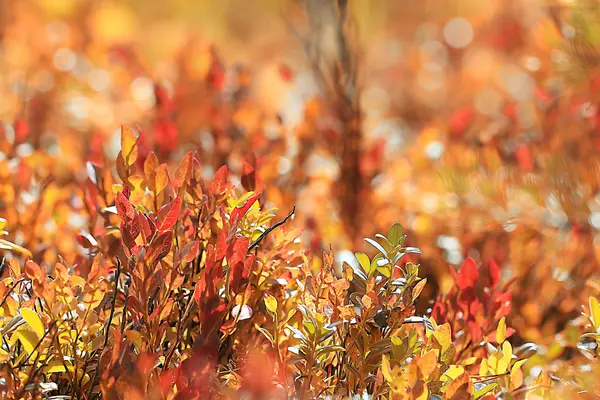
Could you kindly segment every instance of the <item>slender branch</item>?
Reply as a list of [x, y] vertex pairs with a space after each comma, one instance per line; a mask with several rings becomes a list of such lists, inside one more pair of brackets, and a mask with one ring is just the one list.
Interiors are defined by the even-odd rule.
[[292, 210], [283, 220], [279, 221], [272, 226], [267, 229], [249, 246], [248, 251], [249, 252], [260, 244], [261, 241], [271, 232], [275, 229], [287, 222], [287, 220], [291, 218], [295, 213], [296, 206], [294, 205], [293, 209]]
[[2, 307], [9, 296], [18, 284], [23, 283], [21, 282], [25, 281], [25, 278], [21, 278], [15, 282], [7, 292], [0, 303], [0, 308]]
[[[101, 353], [99, 354], [101, 355], [108, 343], [110, 328], [114, 314], [117, 296], [118, 292], [118, 288], [119, 280], [121, 272], [121, 263], [119, 258], [117, 256], [117, 269], [115, 279], [115, 287], [111, 307], [108, 323], [105, 329], [105, 335]], [[92, 399], [93, 389], [98, 376], [100, 359], [99, 357], [93, 377], [90, 383], [90, 389], [89, 387], [87, 398]]]
[[129, 296], [129, 291], [131, 282], [131, 278], [128, 278], [125, 284], [125, 297], [123, 310], [122, 314], [121, 333], [122, 334], [123, 334], [126, 326], [127, 316], [126, 316], [128, 300]]

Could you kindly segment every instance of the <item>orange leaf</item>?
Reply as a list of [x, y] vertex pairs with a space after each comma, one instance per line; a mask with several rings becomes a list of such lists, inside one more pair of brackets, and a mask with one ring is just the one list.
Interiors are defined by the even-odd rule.
[[432, 374], [435, 370], [437, 366], [437, 359], [434, 351], [430, 351], [425, 354], [418, 359], [417, 364], [420, 370], [423, 377], [426, 377]]
[[412, 299], [415, 300], [421, 293], [425, 286], [427, 282], [427, 278], [425, 278], [418, 282], [414, 287], [412, 291]]
[[223, 165], [215, 174], [213, 178], [211, 187], [213, 194], [219, 194], [223, 193], [226, 189], [228, 184], [228, 170], [227, 166]]
[[125, 161], [128, 166], [131, 166], [136, 161], [138, 156], [137, 137], [133, 131], [128, 127], [122, 125], [121, 132], [121, 152]]
[[175, 184], [177, 188], [181, 187], [184, 183], [188, 181], [191, 175], [191, 169], [193, 152], [188, 152], [176, 170], [174, 178]]

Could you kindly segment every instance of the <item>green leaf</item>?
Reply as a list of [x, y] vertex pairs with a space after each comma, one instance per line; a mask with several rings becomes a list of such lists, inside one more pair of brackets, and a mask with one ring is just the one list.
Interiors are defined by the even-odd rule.
[[496, 382], [491, 384], [487, 385], [475, 391], [473, 396], [474, 396], [475, 399], [477, 399], [484, 396], [484, 395], [493, 391], [497, 386]]
[[388, 239], [392, 247], [396, 247], [400, 243], [402, 236], [403, 228], [401, 224], [399, 223], [394, 223], [390, 228], [388, 232]]
[[370, 244], [374, 247], [382, 254], [386, 257], [388, 256], [386, 250], [376, 241], [370, 238], [364, 238], [365, 241]]
[[408, 247], [404, 248], [404, 250], [405, 253], [410, 253], [423, 254], [421, 250], [419, 248], [415, 247]]
[[317, 356], [321, 356], [325, 354], [327, 354], [331, 352], [346, 351], [346, 350], [343, 346], [335, 345], [327, 345], [329, 346], [325, 346], [317, 348]]

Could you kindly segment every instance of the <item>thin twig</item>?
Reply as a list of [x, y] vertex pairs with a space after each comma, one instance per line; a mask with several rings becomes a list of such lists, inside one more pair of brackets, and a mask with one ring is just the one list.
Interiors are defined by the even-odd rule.
[[102, 348], [96, 367], [93, 378], [90, 383], [90, 389], [89, 387], [87, 398], [92, 399], [93, 389], [98, 375], [99, 369], [100, 356], [101, 356], [108, 343], [108, 340], [110, 329], [114, 315], [115, 308], [118, 291], [118, 287], [121, 270], [121, 263], [119, 258], [117, 256], [117, 269], [115, 277], [115, 287], [111, 307], [108, 323], [105, 329], [105, 336]]
[[296, 206], [294, 204], [294, 206], [291, 212], [282, 220], [276, 223], [267, 229], [249, 246], [248, 251], [249, 252], [260, 244], [261, 241], [271, 232], [278, 227], [282, 225], [287, 222], [287, 220], [291, 218], [295, 213]]
[[122, 314], [121, 333], [122, 335], [124, 332], [127, 318], [126, 317], [127, 307], [129, 295], [129, 291], [131, 282], [131, 278], [128, 278], [128, 279], [125, 284], [125, 297], [123, 310]]
[[14, 283], [5, 295], [0, 303], [0, 308], [2, 308], [2, 307], [9, 296], [18, 284], [19, 284], [26, 280], [25, 278], [21, 278]]

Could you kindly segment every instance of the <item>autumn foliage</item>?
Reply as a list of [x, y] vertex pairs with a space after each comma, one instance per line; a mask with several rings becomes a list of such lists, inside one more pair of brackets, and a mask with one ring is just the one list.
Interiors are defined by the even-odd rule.
[[[369, 2], [338, 0], [281, 1], [276, 11], [291, 39], [275, 28], [265, 39], [246, 24], [247, 13], [267, 24], [265, 1], [206, 18], [218, 20], [244, 43], [213, 43], [172, 23], [156, 28], [122, 2], [50, 1], [0, 2], [0, 193], [0, 399], [300, 399], [390, 399], [419, 400], [600, 398], [600, 195], [598, 65], [600, 6], [595, 0], [564, 0], [546, 3], [510, 1], [471, 2], [456, 17], [446, 2]], [[228, 2], [207, 2], [215, 14]], [[198, 0], [185, 6], [185, 12], [207, 4]]]
[[[429, 314], [417, 313], [416, 304], [428, 281], [419, 276], [419, 265], [405, 259], [422, 251], [407, 245], [401, 224], [394, 224], [387, 233], [366, 240], [371, 256], [358, 251], [353, 262], [337, 264], [331, 251], [309, 258], [298, 244], [300, 232], [285, 224], [295, 213], [274, 224], [272, 212], [264, 209], [264, 196], [232, 184], [227, 167], [220, 168], [211, 179], [203, 179], [199, 160], [192, 151], [171, 168], [151, 153], [139, 164], [139, 138], [133, 130], [123, 126], [120, 151], [116, 163], [117, 176], [101, 165], [88, 164], [88, 176], [81, 189], [84, 197], [81, 206], [90, 223], [90, 231], [76, 237], [86, 252], [73, 263], [40, 264], [32, 260], [33, 252], [4, 239], [2, 246], [16, 256], [2, 259], [2, 393], [8, 399], [71, 396], [83, 398], [195, 399], [214, 398], [294, 398], [349, 397], [360, 394], [397, 399], [423, 399], [435, 396], [445, 399], [486, 398], [544, 390], [551, 381], [543, 373], [529, 386], [525, 385], [523, 368], [536, 346], [510, 344], [515, 330], [505, 323], [511, 309], [511, 282], [502, 284], [498, 265], [492, 259], [484, 268], [469, 257], [458, 271], [450, 270], [455, 282], [451, 292], [437, 297]], [[596, 298], [589, 299], [590, 322], [597, 331], [600, 311]], [[597, 333], [586, 333], [583, 338], [598, 341]]]

